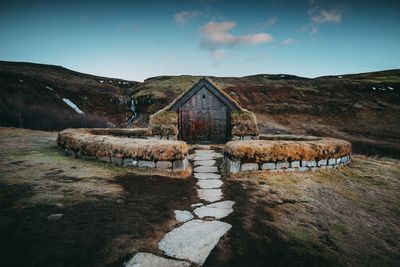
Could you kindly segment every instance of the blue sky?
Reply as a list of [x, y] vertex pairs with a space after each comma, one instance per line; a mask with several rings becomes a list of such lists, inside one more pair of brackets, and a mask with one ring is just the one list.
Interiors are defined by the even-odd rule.
[[0, 60], [32, 62], [59, 65], [81, 72], [140, 81], [153, 76], [191, 74], [195, 75], [240, 76], [262, 73], [285, 73], [311, 77], [333, 74], [354, 73], [387, 69], [400, 68], [400, 1], [335, 1], [321, 0], [291, 1], [287, 0], [241, 1], [208, 0], [162, 1], [151, 0], [141, 1], [26, 1], [13, 0], [0, 2]]

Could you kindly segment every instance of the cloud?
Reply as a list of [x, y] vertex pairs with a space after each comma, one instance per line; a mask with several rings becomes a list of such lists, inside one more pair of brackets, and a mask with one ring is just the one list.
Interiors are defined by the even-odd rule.
[[290, 38], [286, 38], [286, 39], [282, 41], [282, 44], [286, 46], [293, 44], [296, 42], [293, 38], [289, 37]]
[[262, 28], [267, 28], [275, 24], [276, 24], [277, 20], [278, 22], [278, 17], [274, 16], [272, 17], [271, 17], [262, 24]]
[[197, 17], [201, 15], [203, 13], [200, 11], [183, 11], [176, 13], [174, 16], [174, 21], [176, 24], [183, 25], [187, 23], [192, 19]]
[[261, 33], [245, 35], [234, 35], [229, 32], [237, 25], [234, 21], [214, 22], [211, 21], [201, 28], [202, 36], [200, 42], [200, 47], [206, 49], [213, 51], [217, 50], [218, 47], [227, 46], [231, 47], [240, 44], [256, 44], [265, 43], [273, 41], [273, 37], [266, 33]]
[[329, 11], [324, 10], [320, 10], [320, 12], [319, 13], [314, 15], [311, 17], [312, 21], [316, 24], [335, 23], [340, 23], [342, 18], [342, 13], [340, 10], [336, 9], [333, 9]]
[[321, 25], [326, 24], [337, 24], [341, 22], [342, 22], [342, 17], [343, 11], [339, 7], [328, 9], [321, 8], [321, 7], [317, 5], [317, 1], [313, 0], [309, 1], [309, 6], [308, 13], [310, 18], [310, 22], [302, 27], [302, 30], [305, 31], [309, 32], [310, 34], [314, 34], [318, 33]]

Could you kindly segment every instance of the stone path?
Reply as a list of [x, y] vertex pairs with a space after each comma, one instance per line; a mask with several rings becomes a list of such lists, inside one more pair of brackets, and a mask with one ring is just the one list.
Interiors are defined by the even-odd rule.
[[166, 234], [158, 244], [160, 250], [164, 252], [172, 260], [148, 253], [137, 253], [125, 266], [129, 267], [134, 266], [188, 266], [192, 263], [203, 265], [208, 256], [212, 250], [218, 243], [220, 238], [230, 230], [231, 225], [227, 223], [219, 221], [233, 212], [232, 208], [235, 202], [228, 200], [223, 200], [222, 188], [223, 183], [216, 160], [224, 156], [204, 145], [201, 149], [197, 149], [194, 154], [188, 156], [194, 167], [194, 178], [197, 179], [197, 193], [203, 203], [193, 203], [191, 206], [192, 211], [182, 210], [175, 210], [176, 221], [184, 223]]

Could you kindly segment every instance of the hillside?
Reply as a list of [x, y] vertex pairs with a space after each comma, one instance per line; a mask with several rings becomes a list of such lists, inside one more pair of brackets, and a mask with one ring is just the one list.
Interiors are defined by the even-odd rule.
[[35, 128], [27, 124], [31, 117], [27, 118], [29, 114], [37, 113], [40, 118], [39, 124], [43, 126], [43, 113], [47, 113], [46, 117], [54, 114], [58, 114], [61, 121], [64, 117], [73, 116], [77, 117], [77, 112], [66, 103], [63, 99], [68, 99], [68, 102], [76, 105], [86, 116], [90, 115], [95, 119], [105, 120], [110, 122], [115, 125], [126, 125], [127, 118], [131, 115], [129, 107], [129, 89], [137, 84], [136, 82], [84, 74], [76, 72], [57, 66], [28, 63], [17, 63], [0, 61], [0, 88], [1, 92], [0, 101], [0, 117], [2, 126], [20, 126], [14, 125], [17, 116], [22, 112], [22, 127]]
[[[336, 76], [328, 76], [311, 79], [282, 74], [276, 75], [263, 74], [238, 78], [228, 77], [224, 78], [216, 77], [208, 77], [242, 106], [256, 113], [261, 133], [283, 133], [306, 134], [344, 138], [352, 142], [355, 150], [372, 154], [377, 153], [395, 156], [400, 155], [400, 70], [391, 70], [378, 72]], [[148, 79], [135, 87], [133, 96], [138, 102], [138, 111], [142, 115], [138, 122], [143, 126], [147, 120], [147, 116], [171, 102], [175, 97], [191, 86], [200, 77], [192, 76], [162, 76]]]
[[[244, 107], [256, 113], [260, 128], [263, 133], [283, 133], [306, 134], [337, 137], [350, 140], [357, 151], [395, 156], [400, 155], [400, 69], [376, 72], [336, 76], [326, 76], [312, 79], [283, 74], [262, 74], [237, 78], [233, 77], [208, 77]], [[91, 114], [117, 126], [126, 127], [128, 119], [132, 114], [129, 100], [134, 99], [135, 107], [139, 115], [133, 125], [146, 126], [149, 115], [164, 107], [198, 80], [201, 76], [160, 76], [147, 79], [143, 83], [83, 74], [56, 66], [24, 63], [0, 62], [0, 80], [1, 100], [0, 117], [2, 126], [20, 126], [16, 124], [5, 124], [12, 110], [15, 118], [20, 107], [41, 107], [53, 114], [65, 112], [77, 116], [77, 112], [64, 102], [63, 97], [70, 100], [87, 115]]]

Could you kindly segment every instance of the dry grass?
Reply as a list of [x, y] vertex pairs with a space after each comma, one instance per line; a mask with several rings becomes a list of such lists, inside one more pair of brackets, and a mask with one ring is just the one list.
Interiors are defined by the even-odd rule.
[[153, 140], [124, 138], [102, 135], [95, 135], [85, 129], [68, 129], [59, 133], [57, 140], [58, 145], [63, 148], [67, 148], [77, 153], [80, 153], [86, 156], [106, 157], [123, 158], [130, 158], [155, 161], [162, 160], [170, 161], [183, 159], [187, 156], [188, 148], [185, 142], [164, 140]]
[[346, 141], [330, 138], [322, 138], [321, 140], [311, 141], [286, 141], [282, 140], [278, 141], [275, 140], [271, 141], [262, 140], [240, 141], [236, 141], [228, 142], [226, 146], [227, 151], [231, 156], [233, 158], [237, 159], [254, 161], [258, 163], [262, 162], [279, 161], [310, 160], [321, 159], [336, 158], [351, 154], [352, 149], [350, 143]]
[[160, 110], [160, 111], [150, 116], [149, 123], [149, 135], [154, 135], [167, 136], [171, 135], [173, 136], [177, 136], [179, 131], [178, 128], [178, 115], [176, 112], [172, 111]]
[[[251, 220], [252, 225], [263, 224], [264, 228], [272, 225], [274, 232], [279, 232], [285, 239], [295, 243], [302, 247], [304, 253], [317, 253], [324, 257], [331, 255], [333, 265], [344, 266], [398, 266], [399, 249], [398, 240], [400, 236], [399, 215], [400, 161], [393, 159], [353, 155], [351, 165], [330, 171], [321, 171], [302, 173], [251, 173], [239, 175], [231, 175], [229, 180], [238, 181], [245, 185], [250, 193], [251, 209], [246, 210], [249, 214], [258, 207], [264, 207], [264, 217], [259, 214]], [[271, 220], [265, 220], [266, 216], [271, 216]]]
[[234, 135], [239, 136], [250, 135], [255, 136], [259, 134], [259, 131], [257, 125], [257, 121], [255, 116], [253, 113], [246, 110], [241, 111], [237, 112], [232, 112], [231, 115], [231, 119], [232, 129], [231, 134]]
[[106, 135], [119, 136], [132, 138], [137, 137], [141, 137], [146, 136], [146, 134], [148, 130], [147, 128], [94, 128], [92, 129], [87, 129], [87, 131], [95, 135]]

